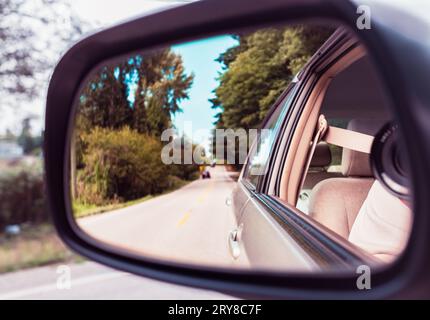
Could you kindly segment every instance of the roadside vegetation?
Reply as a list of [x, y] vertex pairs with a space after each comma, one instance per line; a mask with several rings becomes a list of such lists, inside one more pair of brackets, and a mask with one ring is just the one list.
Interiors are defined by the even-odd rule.
[[29, 224], [25, 224], [21, 226], [21, 230], [19, 235], [0, 235], [0, 273], [9, 272], [53, 263], [66, 262], [80, 262], [85, 259], [69, 251], [58, 237], [51, 224], [44, 223], [35, 225]]
[[34, 157], [28, 157], [23, 159], [19, 162], [13, 165], [7, 165], [3, 164], [0, 173], [0, 229], [2, 232], [7, 225], [17, 225], [25, 223], [32, 224], [38, 224], [47, 222], [49, 218], [46, 207], [41, 159]]
[[67, 249], [58, 237], [50, 222], [50, 218], [46, 205], [41, 158], [33, 156], [26, 156], [21, 159], [7, 162], [0, 161], [0, 273], [38, 266], [58, 262], [81, 261], [82, 259]]
[[179, 105], [181, 101], [188, 98], [188, 91], [193, 81], [193, 75], [185, 73], [181, 57], [166, 48], [155, 53], [137, 55], [117, 64], [103, 67], [93, 75], [81, 94], [76, 123], [76, 129], [74, 133], [71, 169], [71, 190], [74, 201], [75, 216], [80, 217], [90, 214], [105, 212], [143, 201], [180, 187], [198, 176], [198, 165], [164, 165], [161, 160], [161, 152], [164, 145], [161, 139], [162, 132], [172, 127], [172, 115], [182, 111]]

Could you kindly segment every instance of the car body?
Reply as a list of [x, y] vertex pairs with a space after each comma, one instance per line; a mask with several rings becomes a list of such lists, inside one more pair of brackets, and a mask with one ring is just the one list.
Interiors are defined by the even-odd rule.
[[[171, 282], [232, 293], [245, 297], [317, 298], [368, 298], [429, 297], [430, 242], [430, 196], [430, 138], [428, 122], [430, 118], [430, 97], [428, 87], [430, 71], [430, 49], [428, 45], [429, 19], [414, 14], [409, 3], [397, 2], [395, 6], [383, 1], [375, 1], [372, 7], [372, 31], [356, 29], [357, 5], [348, 1], [274, 0], [265, 2], [249, 1], [245, 7], [241, 1], [214, 0], [195, 3], [140, 19], [102, 32], [84, 40], [69, 51], [58, 65], [52, 77], [48, 95], [45, 138], [45, 161], [50, 207], [61, 238], [73, 249], [92, 259], [116, 268]], [[264, 268], [269, 260], [286, 272], [236, 271], [190, 266], [129, 255], [90, 241], [75, 230], [70, 222], [70, 202], [65, 191], [68, 182], [65, 174], [69, 124], [74, 94], [85, 75], [98, 62], [135, 50], [177, 41], [199, 38], [233, 29], [309, 18], [336, 19], [346, 25], [355, 36], [350, 36], [340, 31], [321, 48], [277, 102], [262, 127], [271, 126], [271, 117], [283, 121], [273, 143], [264, 174], [251, 180], [248, 171], [252, 150], [232, 198], [238, 227], [229, 234], [229, 242], [234, 256], [246, 254], [254, 265]], [[356, 272], [350, 272], [359, 265], [374, 263], [375, 257], [349, 242], [297, 208], [297, 200], [302, 194], [305, 155], [299, 162], [288, 158], [289, 150], [294, 140], [299, 151], [301, 137], [305, 145], [312, 140], [312, 126], [304, 125], [308, 130], [298, 133], [296, 123], [302, 119], [303, 94], [315, 92], [308, 85], [317, 83], [328, 69], [318, 69], [318, 64], [330, 61], [329, 56], [336, 60], [352, 58], [351, 64], [345, 63], [333, 76], [366, 55], [375, 66], [382, 85], [390, 97], [390, 110], [401, 128], [411, 169], [414, 217], [409, 240], [403, 251], [388, 268], [377, 269], [372, 275], [372, 290], [364, 291], [356, 290]], [[329, 265], [325, 273], [296, 272], [299, 270], [320, 270]], [[275, 111], [282, 111], [281, 104], [289, 106], [282, 117]], [[355, 46], [359, 38], [364, 47]], [[288, 163], [287, 170], [280, 164]], [[356, 52], [355, 58], [348, 55]], [[93, 50], [97, 43], [99, 50]]]

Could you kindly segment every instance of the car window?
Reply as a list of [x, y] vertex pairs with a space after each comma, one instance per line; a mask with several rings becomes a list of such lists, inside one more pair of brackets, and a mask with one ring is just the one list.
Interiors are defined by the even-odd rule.
[[289, 92], [282, 102], [278, 106], [276, 110], [271, 114], [263, 129], [258, 131], [258, 135], [251, 148], [244, 172], [243, 177], [254, 189], [262, 177], [266, 174], [268, 166], [267, 165], [268, 159], [276, 138], [279, 132], [281, 126], [289, 109], [297, 87], [293, 85], [289, 88]]

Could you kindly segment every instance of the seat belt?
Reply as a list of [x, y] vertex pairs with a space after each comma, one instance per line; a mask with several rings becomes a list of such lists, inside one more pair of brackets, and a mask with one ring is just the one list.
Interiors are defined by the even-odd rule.
[[326, 120], [324, 115], [320, 114], [318, 121], [318, 128], [311, 142], [310, 148], [306, 161], [305, 165], [305, 169], [302, 175], [301, 180], [299, 186], [299, 190], [303, 189], [302, 188], [308, 171], [316, 148], [316, 146], [321, 140], [323, 136], [325, 136], [326, 132], [328, 128], [328, 124]]
[[328, 126], [325, 135], [322, 140], [328, 143], [352, 150], [365, 153], [370, 154], [371, 149], [374, 137], [370, 135], [357, 132], [332, 126]]
[[372, 145], [374, 138], [372, 135], [365, 134], [358, 132], [346, 129], [336, 127], [328, 125], [327, 121], [324, 115], [320, 115], [318, 122], [318, 128], [316, 133], [312, 142], [311, 154], [311, 158], [312, 158], [317, 142], [324, 141], [330, 144], [356, 151], [365, 153], [370, 154]]
[[331, 126], [329, 126], [324, 115], [320, 114], [318, 121], [318, 128], [311, 143], [311, 148], [308, 155], [304, 172], [301, 181], [299, 190], [302, 189], [309, 167], [317, 145], [320, 141], [324, 141], [330, 144], [356, 151], [370, 154], [371, 148], [374, 138], [373, 136], [349, 130]]

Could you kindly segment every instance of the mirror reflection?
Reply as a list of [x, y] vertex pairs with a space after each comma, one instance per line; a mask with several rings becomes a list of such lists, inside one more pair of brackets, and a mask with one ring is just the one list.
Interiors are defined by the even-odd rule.
[[121, 57], [101, 65], [88, 76], [76, 100], [74, 125], [70, 139], [69, 181], [73, 216], [78, 226], [89, 236], [112, 246], [142, 256], [177, 262], [208, 266], [287, 271], [306, 271], [354, 270], [360, 265], [380, 266], [394, 261], [401, 253], [407, 242], [412, 221], [411, 202], [389, 191], [377, 178], [369, 159], [374, 138], [387, 123], [393, 123], [388, 98], [363, 46], [340, 26], [294, 25], [212, 37]]

